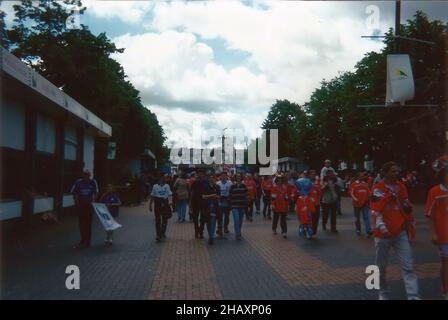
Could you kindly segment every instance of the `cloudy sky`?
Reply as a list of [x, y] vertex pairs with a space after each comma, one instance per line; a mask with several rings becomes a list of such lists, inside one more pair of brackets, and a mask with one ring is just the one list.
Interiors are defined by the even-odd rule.
[[[259, 128], [275, 99], [286, 99], [298, 103], [305, 103], [323, 79], [330, 79], [340, 72], [351, 70], [366, 52], [379, 50], [383, 47], [380, 41], [360, 38], [364, 35], [381, 34], [394, 25], [394, 2], [362, 1], [356, 2], [324, 1], [221, 1], [82, 1], [88, 8], [81, 21], [95, 33], [105, 32], [125, 52], [113, 57], [122, 64], [129, 78], [141, 93], [142, 100], [149, 109], [156, 113], [170, 142], [193, 147], [191, 139], [194, 125], [203, 130], [213, 128], [219, 130], [225, 128], [238, 129], [251, 139], [259, 135]], [[448, 6], [440, 2], [418, 1], [406, 2], [402, 3], [402, 21], [411, 17], [418, 8], [424, 11], [432, 18], [446, 20], [448, 16]], [[3, 2], [2, 9], [10, 13], [11, 2]]]

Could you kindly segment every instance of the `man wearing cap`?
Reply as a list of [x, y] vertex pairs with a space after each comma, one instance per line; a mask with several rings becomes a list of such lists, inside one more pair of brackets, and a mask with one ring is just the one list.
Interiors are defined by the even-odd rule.
[[74, 247], [76, 248], [86, 248], [90, 246], [91, 237], [92, 215], [92, 203], [96, 198], [99, 191], [97, 182], [93, 179], [90, 178], [91, 174], [89, 170], [84, 170], [82, 174], [82, 178], [78, 179], [74, 184], [70, 192], [74, 195], [74, 197], [76, 208], [78, 215], [80, 232], [81, 236], [81, 240], [79, 244]]

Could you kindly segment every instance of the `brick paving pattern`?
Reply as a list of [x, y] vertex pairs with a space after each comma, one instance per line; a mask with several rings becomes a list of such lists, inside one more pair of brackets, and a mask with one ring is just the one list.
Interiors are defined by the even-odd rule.
[[160, 299], [201, 300], [222, 299], [222, 295], [219, 288], [207, 248], [201, 243], [192, 238], [193, 230], [191, 224], [183, 224], [175, 223], [169, 229], [167, 233], [167, 239], [160, 245], [164, 246], [149, 298], [152, 299]]
[[[377, 291], [365, 289], [365, 268], [374, 262], [374, 244], [372, 239], [356, 236], [354, 232], [352, 209], [346, 198], [343, 204], [344, 214], [338, 217], [338, 235], [319, 231], [316, 240], [308, 241], [298, 236], [296, 218], [292, 214], [288, 218], [288, 239], [284, 239], [279, 235], [274, 236], [271, 231], [271, 222], [255, 215], [254, 222], [243, 222], [243, 241], [235, 241], [232, 233], [222, 240], [216, 240], [213, 246], [207, 245], [207, 239], [202, 240], [194, 239], [193, 223], [177, 223], [175, 217], [170, 220], [166, 240], [160, 243], [155, 243], [154, 216], [147, 211], [147, 204], [136, 207], [123, 207], [118, 220], [124, 226], [116, 231], [114, 247], [106, 247], [103, 243], [105, 236], [95, 217], [91, 249], [75, 250], [70, 247], [79, 240], [76, 216], [65, 216], [61, 225], [37, 225], [29, 235], [3, 233], [2, 244], [0, 298], [5, 299], [177, 299], [181, 300], [226, 299], [377, 299]], [[418, 206], [417, 240], [412, 244], [423, 298], [428, 299], [440, 299], [439, 262], [436, 248], [430, 244], [426, 222]], [[392, 298], [405, 299], [404, 288], [396, 258], [391, 258], [388, 273]], [[71, 264], [79, 266], [81, 274], [81, 290], [67, 290], [65, 286], [65, 268]]]

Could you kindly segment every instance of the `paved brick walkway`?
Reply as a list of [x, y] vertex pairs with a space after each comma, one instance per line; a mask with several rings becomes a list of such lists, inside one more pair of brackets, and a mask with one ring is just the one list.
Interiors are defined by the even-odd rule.
[[[297, 236], [297, 222], [294, 216], [288, 216], [288, 240], [271, 234], [271, 222], [256, 215], [253, 223], [243, 222], [243, 241], [235, 241], [232, 233], [223, 240], [216, 240], [213, 246], [207, 245], [206, 240], [194, 240], [193, 223], [177, 223], [175, 216], [169, 223], [166, 241], [157, 244], [154, 240], [155, 235], [153, 216], [148, 213], [147, 204], [136, 207], [123, 207], [118, 221], [124, 226], [116, 232], [114, 247], [109, 248], [103, 245], [104, 233], [95, 218], [93, 233], [93, 246], [86, 250], [74, 250], [70, 247], [78, 241], [77, 219], [71, 216], [65, 217], [60, 226], [37, 225], [30, 236], [18, 235], [3, 237], [1, 262], [0, 295], [2, 299], [376, 299], [378, 293], [365, 289], [365, 268], [374, 262], [374, 240], [355, 236], [349, 200], [343, 202], [344, 215], [338, 217], [338, 228], [340, 233], [336, 235], [320, 231], [316, 240], [308, 241]], [[428, 241], [427, 225], [419, 207], [417, 237], [413, 245], [422, 294], [424, 299], [439, 299], [438, 258], [436, 250]], [[405, 298], [400, 272], [393, 257], [388, 273], [392, 296], [398, 299]], [[81, 273], [81, 289], [69, 291], [65, 287], [65, 268], [71, 264], [79, 266]]]

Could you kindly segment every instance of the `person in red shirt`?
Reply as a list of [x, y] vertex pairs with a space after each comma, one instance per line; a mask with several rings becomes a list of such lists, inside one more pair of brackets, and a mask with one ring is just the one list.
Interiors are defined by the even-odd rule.
[[253, 220], [253, 210], [256, 194], [256, 184], [251, 175], [252, 174], [246, 174], [245, 178], [243, 182], [246, 186], [248, 191], [248, 210], [246, 210], [246, 220], [250, 221], [251, 223]]
[[370, 189], [371, 188], [373, 187], [374, 180], [372, 176], [370, 175], [372, 174], [368, 174], [367, 177], [367, 183]]
[[368, 184], [367, 179], [366, 171], [362, 169], [357, 173], [357, 178], [351, 184], [349, 188], [349, 193], [352, 199], [352, 202], [354, 209], [355, 222], [356, 232], [358, 236], [361, 236], [361, 224], [360, 219], [361, 213], [364, 221], [365, 230], [368, 237], [372, 236], [369, 211], [369, 199], [371, 191]]
[[404, 281], [408, 299], [420, 299], [418, 280], [415, 271], [413, 258], [410, 241], [415, 235], [414, 223], [414, 218], [412, 214], [412, 207], [408, 199], [408, 194], [405, 185], [398, 179], [400, 170], [395, 162], [387, 162], [382, 168], [383, 179], [374, 186], [370, 204], [372, 219], [374, 230], [376, 254], [376, 265], [378, 266], [380, 274], [380, 284], [379, 299], [384, 300], [389, 299], [386, 278], [386, 270], [389, 258], [390, 248], [393, 248], [398, 258]]
[[288, 209], [289, 194], [288, 193], [287, 179], [282, 175], [278, 175], [275, 180], [275, 183], [271, 191], [271, 199], [272, 209], [274, 216], [272, 227], [273, 233], [275, 236], [277, 233], [276, 231], [278, 222], [280, 218], [280, 225], [283, 238], [287, 239], [287, 230], [286, 217]]
[[320, 179], [315, 170], [311, 170], [310, 169], [308, 178], [312, 181], [313, 181], [313, 186], [310, 192], [310, 196], [314, 206], [315, 210], [312, 216], [312, 225], [313, 235], [316, 235], [318, 230], [318, 226], [320, 218], [320, 208], [321, 194], [321, 190]]
[[267, 217], [270, 221], [271, 219], [271, 192], [273, 185], [272, 180], [272, 176], [264, 176], [264, 178], [262, 182], [262, 186], [263, 204], [264, 204], [263, 211], [263, 215], [265, 219]]
[[448, 301], [448, 155], [444, 161], [443, 156], [434, 162], [433, 167], [436, 171], [441, 181], [439, 185], [434, 186], [428, 193], [425, 209], [425, 214], [428, 218], [433, 243], [438, 246], [441, 263], [440, 278], [441, 276], [443, 298]]
[[314, 205], [314, 201], [312, 200], [311, 196], [307, 195], [298, 195], [296, 202], [296, 212], [299, 219], [299, 235], [304, 236], [309, 240], [312, 239], [313, 234], [313, 222], [312, 215], [316, 210]]

